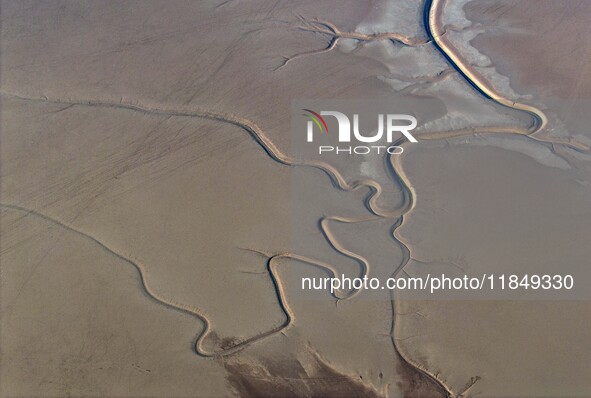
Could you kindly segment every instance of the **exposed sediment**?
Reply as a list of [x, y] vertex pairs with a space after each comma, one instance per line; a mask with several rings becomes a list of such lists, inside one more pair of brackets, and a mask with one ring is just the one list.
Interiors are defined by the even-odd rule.
[[[447, 60], [453, 69], [483, 96], [505, 107], [524, 112], [531, 116], [532, 122], [530, 128], [512, 127], [478, 127], [420, 134], [420, 139], [432, 140], [486, 133], [524, 135], [531, 139], [557, 145], [563, 145], [582, 151], [588, 151], [590, 147], [561, 137], [549, 141], [534, 136], [549, 123], [543, 111], [532, 106], [515, 102], [500, 95], [476, 72], [469, 65], [452, 45], [445, 40], [445, 32], [439, 20], [446, 0], [426, 0], [424, 17], [429, 39], [419, 39], [392, 33], [374, 34], [370, 35], [354, 32], [343, 32], [334, 25], [325, 21], [311, 21], [297, 29], [323, 34], [329, 37], [329, 45], [325, 48], [298, 54], [287, 59], [278, 69], [299, 57], [319, 54], [333, 50], [340, 39], [350, 39], [362, 42], [388, 40], [407, 46], [419, 46], [432, 44]], [[386, 159], [392, 178], [398, 180], [403, 188], [404, 202], [400, 208], [393, 211], [386, 211], [377, 205], [377, 201], [383, 189], [375, 180], [365, 179], [349, 181], [335, 168], [323, 162], [294, 159], [281, 152], [258, 125], [249, 119], [229, 113], [200, 109], [180, 110], [135, 103], [37, 97], [27, 97], [2, 92], [3, 96], [22, 100], [58, 103], [71, 107], [84, 106], [120, 109], [154, 115], [205, 118], [238, 126], [247, 132], [273, 160], [288, 166], [301, 166], [317, 168], [327, 174], [336, 188], [349, 191], [367, 187], [370, 192], [366, 201], [367, 209], [376, 216], [397, 219], [391, 230], [392, 239], [403, 249], [403, 260], [392, 275], [397, 275], [409, 261], [412, 249], [397, 236], [397, 229], [404, 223], [405, 215], [413, 209], [416, 203], [416, 193], [404, 170], [401, 160], [394, 156]], [[204, 324], [204, 329], [195, 340], [194, 349], [198, 355], [211, 358], [226, 356], [237, 352], [253, 343], [277, 334], [291, 325], [294, 315], [285, 296], [285, 290], [278, 272], [282, 261], [288, 259], [315, 266], [335, 277], [339, 274], [335, 266], [293, 253], [266, 253], [258, 251], [267, 258], [267, 270], [274, 285], [279, 305], [285, 316], [284, 322], [275, 328], [242, 341], [233, 343], [212, 351], [205, 349], [204, 340], [213, 333], [211, 324], [205, 313], [196, 308], [186, 306], [159, 295], [146, 279], [144, 267], [140, 262], [120, 254], [90, 234], [32, 209], [27, 209], [14, 204], [2, 204], [1, 207], [42, 219], [92, 241], [111, 254], [131, 265], [138, 271], [143, 288], [150, 298], [164, 306], [197, 318]], [[363, 257], [349, 250], [339, 243], [330, 230], [329, 222], [353, 223], [360, 220], [352, 218], [327, 216], [319, 220], [318, 226], [332, 249], [358, 262], [361, 276], [368, 275], [370, 265]], [[458, 395], [437, 375], [402, 351], [397, 343], [396, 332], [396, 299], [392, 296], [392, 321], [390, 337], [395, 351], [410, 367], [433, 381], [449, 396]], [[360, 290], [346, 292], [338, 291], [333, 295], [338, 301], [354, 297]], [[417, 82], [436, 82], [446, 78], [452, 72], [446, 71], [440, 75]], [[402, 140], [394, 145], [407, 145]]]

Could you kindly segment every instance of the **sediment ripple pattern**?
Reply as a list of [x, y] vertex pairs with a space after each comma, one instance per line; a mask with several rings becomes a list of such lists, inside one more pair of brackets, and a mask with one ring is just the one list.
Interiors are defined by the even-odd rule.
[[[323, 34], [330, 37], [329, 45], [324, 48], [294, 55], [285, 59], [277, 70], [299, 57], [324, 53], [333, 50], [340, 39], [352, 39], [360, 41], [389, 40], [408, 46], [419, 46], [432, 44], [461, 76], [484, 97], [506, 107], [527, 113], [533, 118], [529, 128], [513, 127], [478, 127], [456, 130], [422, 133], [419, 139], [432, 140], [486, 133], [523, 135], [534, 140], [556, 145], [565, 145], [578, 150], [589, 151], [589, 146], [563, 138], [548, 140], [533, 136], [549, 123], [546, 116], [539, 108], [509, 100], [498, 93], [461, 57], [459, 53], [445, 38], [445, 29], [440, 24], [445, 0], [425, 0], [424, 19], [427, 39], [407, 37], [393, 32], [371, 35], [354, 32], [344, 32], [330, 22], [318, 20], [307, 22], [297, 29]], [[110, 108], [155, 115], [203, 118], [222, 122], [237, 126], [248, 132], [251, 136], [272, 159], [284, 165], [314, 167], [326, 173], [334, 186], [341, 190], [350, 191], [365, 187], [370, 190], [366, 202], [366, 207], [374, 216], [397, 219], [390, 231], [391, 238], [402, 248], [403, 260], [394, 272], [393, 277], [402, 271], [412, 257], [412, 250], [397, 234], [398, 228], [404, 224], [406, 214], [412, 210], [416, 203], [416, 193], [402, 166], [400, 158], [395, 156], [386, 157], [385, 161], [393, 179], [400, 182], [403, 188], [404, 201], [401, 208], [388, 212], [376, 205], [382, 189], [376, 181], [369, 179], [361, 179], [349, 182], [331, 165], [318, 161], [306, 161], [294, 159], [281, 152], [265, 134], [262, 128], [249, 119], [229, 113], [203, 109], [182, 110], [132, 103], [97, 100], [52, 99], [45, 97], [27, 97], [12, 93], [1, 92], [2, 96], [21, 100], [58, 103], [74, 106]], [[275, 289], [279, 305], [285, 317], [281, 324], [267, 331], [244, 340], [226, 349], [207, 351], [204, 342], [211, 332], [211, 322], [203, 311], [171, 300], [160, 295], [148, 282], [144, 265], [139, 261], [120, 254], [92, 235], [33, 209], [28, 209], [15, 204], [3, 203], [0, 207], [33, 216], [63, 228], [98, 245], [107, 252], [130, 265], [138, 271], [143, 288], [149, 297], [160, 304], [198, 319], [204, 324], [204, 329], [195, 340], [194, 349], [199, 356], [214, 358], [232, 354], [255, 342], [279, 333], [292, 324], [294, 314], [287, 301], [284, 286], [278, 271], [283, 260], [294, 260], [320, 268], [332, 276], [338, 276], [338, 270], [332, 265], [293, 253], [270, 253], [250, 248], [243, 249], [256, 252], [267, 258], [267, 269]], [[369, 264], [363, 257], [348, 250], [336, 240], [329, 227], [330, 222], [350, 223], [369, 220], [328, 216], [319, 220], [319, 226], [325, 238], [334, 250], [354, 260], [359, 264], [361, 277], [369, 273]], [[390, 291], [392, 307], [391, 339], [394, 350], [406, 363], [435, 382], [449, 396], [457, 396], [446, 382], [400, 349], [396, 337], [396, 304], [394, 293]], [[338, 300], [348, 299], [360, 292], [354, 290], [349, 292], [337, 291], [332, 295]], [[450, 71], [444, 71], [441, 75], [430, 79], [432, 83], [450, 76]], [[408, 145], [402, 140], [393, 145]]]
[[[7, 203], [0, 203], [0, 208], [7, 210], [20, 212], [27, 216], [32, 216], [51, 224], [62, 228], [97, 245], [107, 253], [135, 268], [139, 275], [142, 287], [146, 294], [157, 303], [166, 307], [194, 317], [201, 321], [204, 325], [204, 329], [197, 337], [194, 344], [194, 350], [199, 356], [213, 358], [232, 354], [246, 347], [250, 344], [281, 332], [291, 324], [294, 318], [294, 314], [286, 299], [284, 285], [279, 276], [278, 270], [282, 260], [295, 260], [322, 269], [333, 277], [338, 277], [339, 273], [333, 265], [301, 255], [289, 253], [270, 254], [253, 249], [244, 249], [256, 252], [268, 258], [267, 263], [267, 268], [275, 288], [279, 304], [285, 316], [284, 322], [276, 327], [267, 331], [239, 342], [227, 348], [213, 351], [206, 350], [204, 342], [212, 331], [211, 323], [206, 314], [198, 308], [179, 303], [162, 295], [149, 283], [145, 266], [141, 261], [124, 255], [90, 234], [38, 211]], [[362, 274], [367, 273], [369, 267], [366, 260], [362, 257], [349, 252], [334, 241], [328, 228], [322, 230], [336, 250], [359, 261], [362, 268]], [[336, 291], [333, 295], [337, 300], [346, 299], [351, 297], [360, 291], [356, 289], [348, 292]], [[327, 221], [331, 219], [339, 222], [350, 222], [344, 219], [327, 217], [323, 219]]]

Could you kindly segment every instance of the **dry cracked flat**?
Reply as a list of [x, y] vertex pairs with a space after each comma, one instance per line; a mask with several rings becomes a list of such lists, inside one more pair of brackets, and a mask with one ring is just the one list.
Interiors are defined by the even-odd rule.
[[[1, 10], [1, 107], [0, 396], [201, 397], [223, 396], [298, 397], [590, 396], [591, 347], [585, 335], [591, 319], [589, 301], [406, 301], [386, 290], [367, 290], [302, 292], [298, 283], [303, 277], [370, 276], [379, 278], [437, 270], [478, 273], [545, 268], [588, 261], [591, 192], [590, 137], [585, 125], [587, 47], [565, 54], [580, 44], [576, 34], [589, 10], [584, 1], [565, 5], [538, 0], [529, 7], [515, 1], [261, 1], [217, 1], [65, 2], [2, 1]], [[308, 98], [379, 99], [433, 104], [421, 114], [416, 146], [404, 144], [405, 154], [398, 157], [295, 157], [290, 128], [292, 100]], [[545, 49], [527, 57], [527, 50], [543, 43]], [[568, 60], [554, 68], [555, 57]]]

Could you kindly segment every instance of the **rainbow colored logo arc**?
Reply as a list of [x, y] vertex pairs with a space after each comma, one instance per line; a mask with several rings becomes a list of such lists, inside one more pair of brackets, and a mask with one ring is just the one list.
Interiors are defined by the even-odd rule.
[[311, 119], [319, 128], [322, 133], [325, 130], [328, 135], [328, 129], [327, 125], [325, 121], [321, 115], [315, 112], [308, 109], [303, 109], [303, 111], [308, 112], [307, 114], [303, 114], [303, 116], [305, 116]]

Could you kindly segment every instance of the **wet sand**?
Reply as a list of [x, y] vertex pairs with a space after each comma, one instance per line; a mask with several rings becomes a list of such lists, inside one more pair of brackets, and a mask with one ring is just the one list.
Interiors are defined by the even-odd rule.
[[[585, 8], [569, 2], [562, 7], [556, 2], [522, 2], [472, 1], [463, 8], [474, 24], [455, 19], [458, 7], [451, 8], [455, 13], [446, 17], [447, 34], [441, 36], [441, 49], [452, 52], [451, 60], [458, 59], [458, 66], [486, 97], [510, 97], [515, 89], [540, 121], [528, 134], [536, 139], [484, 135], [415, 147], [405, 153], [399, 164], [414, 188], [416, 203], [398, 232], [400, 239], [409, 246], [411, 259], [404, 270], [412, 275], [441, 271], [459, 275], [468, 272], [535, 272], [564, 269], [575, 264], [585, 265], [589, 252], [586, 243], [589, 195], [588, 142], [572, 124], [576, 114], [581, 121], [585, 116], [573, 110], [578, 106], [585, 107], [584, 80], [585, 61], [577, 56], [561, 57], [562, 52], [577, 41], [566, 40], [568, 46], [552, 45], [552, 38], [575, 36], [555, 33], [578, 28], [578, 18], [584, 18]], [[591, 366], [589, 355], [591, 348], [584, 337], [590, 315], [589, 302], [487, 302], [479, 301], [425, 302], [399, 301], [401, 316], [399, 336], [409, 336], [400, 346], [433, 372], [444, 377], [445, 383], [461, 396], [586, 396], [591, 387], [584, 381]], [[468, 56], [473, 50], [465, 51], [472, 44], [490, 58], [487, 67], [475, 67], [481, 58]], [[539, 22], [553, 19], [555, 30]], [[571, 100], [567, 107], [558, 97], [566, 97]], [[502, 84], [508, 76], [511, 88]], [[552, 73], [558, 67], [565, 75]], [[554, 62], [563, 57], [566, 62]]]
[[[73, 396], [450, 396], [587, 395], [591, 387], [581, 381], [588, 370], [589, 346], [580, 342], [590, 317], [586, 303], [442, 302], [405, 301], [386, 291], [301, 292], [297, 282], [302, 276], [369, 275], [385, 278], [451, 260], [472, 271], [511, 269], [511, 258], [530, 265], [540, 261], [584, 261], [589, 254], [580, 238], [587, 236], [588, 143], [566, 130], [557, 135], [554, 115], [541, 99], [513, 98], [497, 78], [475, 68], [466, 45], [443, 33], [456, 16], [444, 14], [449, 2], [440, 0], [425, 3], [379, 2], [371, 5], [306, 2], [133, 3], [34, 3], [6, 1], [2, 5], [2, 348], [1, 395]], [[298, 158], [292, 154], [289, 115], [293, 98], [430, 98], [439, 102], [438, 110], [425, 118], [417, 133], [422, 145], [397, 158], [341, 159]], [[545, 258], [549, 241], [555, 246], [555, 258]], [[554, 209], [559, 194], [568, 205]], [[509, 235], [523, 245], [508, 246]], [[497, 248], [503, 246], [505, 258], [499, 260]], [[506, 203], [519, 192], [524, 198]]]

